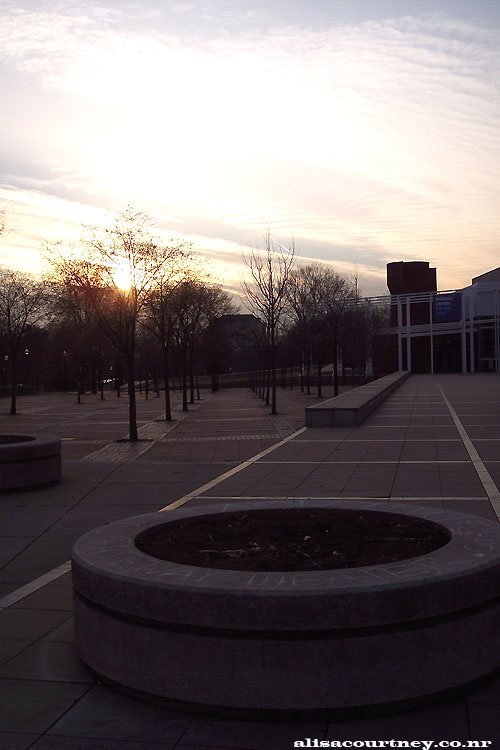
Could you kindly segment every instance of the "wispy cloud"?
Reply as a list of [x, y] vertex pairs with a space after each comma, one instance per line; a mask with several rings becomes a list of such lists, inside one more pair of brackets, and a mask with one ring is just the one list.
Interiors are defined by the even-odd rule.
[[[308, 24], [301, 4], [291, 4], [290, 20], [279, 19], [266, 3], [227, 2], [163, 3], [123, 3], [40, 2], [7, 2], [0, 24], [0, 64], [26, 97], [13, 96], [13, 115], [7, 115], [4, 133], [14, 153], [0, 178], [6, 183], [78, 202], [117, 207], [131, 200], [152, 213], [175, 214], [192, 235], [202, 226], [214, 254], [216, 239], [240, 245], [268, 227], [284, 238], [293, 235], [305, 253], [348, 265], [361, 260], [366, 279], [383, 281], [383, 264], [390, 260], [417, 256], [438, 264], [445, 287], [466, 284], [471, 256], [481, 260], [481, 270], [497, 264], [500, 184], [500, 29], [438, 13], [349, 22], [336, 20], [326, 4], [316, 3], [318, 17]], [[33, 119], [33, 101], [43, 109], [40, 125], [16, 134], [16, 122], [22, 114]]]

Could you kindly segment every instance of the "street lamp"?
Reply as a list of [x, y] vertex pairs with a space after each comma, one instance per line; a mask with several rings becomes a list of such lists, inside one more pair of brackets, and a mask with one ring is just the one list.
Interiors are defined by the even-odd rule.
[[4, 378], [5, 395], [9, 394], [8, 393], [8, 365], [9, 355], [5, 354], [4, 359], [5, 364], [3, 368]]
[[63, 350], [62, 354], [63, 358], [63, 392], [66, 393], [67, 389], [66, 369], [66, 365], [67, 351]]
[[[24, 352], [26, 358], [25, 361], [25, 374], [26, 386], [30, 385], [29, 384], [29, 364], [28, 366], [29, 361], [28, 358], [30, 353], [28, 348], [26, 348]], [[28, 393], [28, 390], [26, 388], [25, 393]]]

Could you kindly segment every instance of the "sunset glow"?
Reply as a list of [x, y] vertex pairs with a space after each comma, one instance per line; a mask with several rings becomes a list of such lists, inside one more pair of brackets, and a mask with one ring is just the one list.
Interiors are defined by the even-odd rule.
[[125, 263], [120, 263], [117, 267], [113, 274], [113, 282], [120, 290], [125, 291], [129, 291], [132, 286], [133, 281], [132, 274], [130, 267]]
[[293, 236], [301, 260], [324, 260], [346, 274], [357, 264], [364, 293], [385, 293], [385, 263], [395, 260], [424, 259], [438, 267], [440, 289], [469, 284], [471, 276], [497, 266], [500, 246], [500, 138], [500, 11], [498, 4], [482, 0], [471, 3], [419, 0], [359, 0], [334, 3], [324, 0], [278, 2], [207, 0], [184, 2], [148, 0], [139, 6], [133, 3], [38, 0], [6, 0], [0, 20], [0, 60], [4, 102], [9, 101], [0, 126], [2, 153], [0, 207], [4, 207], [7, 230], [0, 240], [0, 263], [38, 270], [40, 248], [47, 242], [78, 243], [82, 224], [99, 224], [109, 212], [131, 203], [154, 218], [156, 232], [192, 240], [196, 251], [230, 289], [238, 289], [244, 247], [260, 242], [267, 229], [285, 244]]

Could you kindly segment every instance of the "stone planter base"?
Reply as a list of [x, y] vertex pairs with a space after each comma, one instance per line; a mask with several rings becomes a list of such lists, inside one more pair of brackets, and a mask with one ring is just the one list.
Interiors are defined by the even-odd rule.
[[59, 438], [47, 436], [39, 437], [18, 434], [0, 435], [0, 491], [29, 488], [53, 483], [61, 480], [61, 442]]
[[[272, 573], [211, 569], [177, 564], [150, 557], [138, 551], [133, 539], [148, 529], [180, 518], [234, 511], [234, 507], [223, 503], [125, 519], [85, 534], [72, 550], [77, 647], [83, 660], [101, 676], [125, 688], [172, 702], [224, 713], [294, 712], [303, 715], [380, 708], [392, 703], [415, 702], [483, 678], [500, 666], [500, 635], [498, 625], [500, 610], [500, 526], [478, 517], [439, 509], [360, 501], [297, 501], [296, 506], [365, 509], [425, 518], [447, 529], [451, 541], [429, 554], [389, 564], [314, 572]], [[287, 502], [271, 502], [264, 505], [294, 513]], [[238, 511], [260, 507], [253, 504], [237, 503]]]

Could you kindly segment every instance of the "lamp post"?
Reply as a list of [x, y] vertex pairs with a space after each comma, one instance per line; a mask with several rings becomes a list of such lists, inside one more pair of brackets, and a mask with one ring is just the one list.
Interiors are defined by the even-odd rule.
[[29, 369], [29, 355], [30, 353], [28, 348], [27, 347], [24, 351], [25, 359], [25, 374], [26, 386], [30, 385], [29, 384], [29, 374], [30, 376]]
[[8, 366], [9, 356], [7, 353], [4, 357], [4, 360], [5, 364], [3, 370], [4, 368], [4, 379], [5, 395], [8, 395]]
[[67, 355], [67, 351], [63, 350], [62, 354], [63, 360], [63, 392], [66, 393], [67, 391], [67, 372], [66, 367]]

